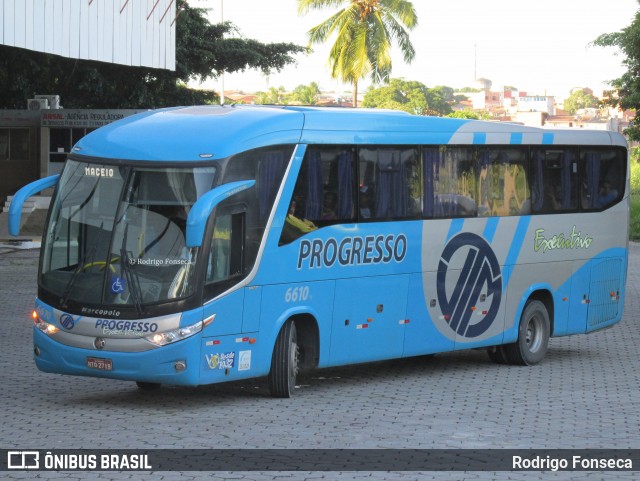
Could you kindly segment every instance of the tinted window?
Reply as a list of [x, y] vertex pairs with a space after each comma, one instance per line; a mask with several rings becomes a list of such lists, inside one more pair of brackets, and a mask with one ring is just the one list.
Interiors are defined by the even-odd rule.
[[305, 155], [290, 204], [289, 210], [280, 240], [280, 245], [288, 243], [311, 231], [323, 226], [355, 221], [355, 191], [356, 181], [354, 155], [354, 149], [332, 146], [309, 147]]
[[530, 213], [530, 197], [527, 176], [527, 150], [520, 148], [505, 148], [499, 147], [479, 150], [479, 189], [478, 216], [510, 216]]
[[421, 166], [417, 148], [381, 147], [359, 148], [359, 221], [413, 218], [420, 216], [422, 208], [422, 183]]
[[532, 199], [532, 212], [537, 213], [549, 213], [576, 210], [578, 206], [578, 160], [577, 149], [571, 148], [533, 148], [531, 155]]
[[580, 155], [581, 164], [583, 168], [583, 173], [581, 189], [581, 205], [583, 209], [594, 210], [603, 209], [619, 201], [624, 193], [626, 176], [626, 166], [624, 152], [619, 150], [591, 149], [582, 149]]
[[441, 147], [426, 147], [423, 152], [425, 167], [424, 194], [424, 213], [426, 217], [434, 217], [439, 218], [476, 216], [478, 211], [477, 202], [477, 180], [475, 154], [475, 149], [467, 147]]

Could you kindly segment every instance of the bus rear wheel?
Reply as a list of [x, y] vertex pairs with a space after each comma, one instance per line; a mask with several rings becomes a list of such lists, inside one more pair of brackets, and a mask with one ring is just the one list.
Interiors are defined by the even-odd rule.
[[541, 301], [534, 300], [527, 303], [521, 317], [519, 328], [518, 339], [515, 343], [504, 346], [504, 351], [510, 363], [520, 365], [534, 365], [540, 363], [545, 356], [548, 349], [548, 344], [550, 336], [550, 322], [548, 312], [545, 306]]
[[272, 396], [279, 398], [288, 398], [292, 396], [295, 389], [296, 379], [299, 368], [299, 349], [297, 339], [297, 333], [295, 324], [293, 320], [288, 320], [282, 328], [276, 340], [272, 358], [271, 368], [268, 378], [269, 389]]

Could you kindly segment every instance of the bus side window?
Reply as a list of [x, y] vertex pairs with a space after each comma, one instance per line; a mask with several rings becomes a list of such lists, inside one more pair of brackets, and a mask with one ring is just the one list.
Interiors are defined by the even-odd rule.
[[278, 245], [285, 245], [310, 232], [324, 226], [355, 221], [355, 170], [353, 149], [349, 148], [333, 146], [326, 146], [316, 147], [310, 146], [305, 155], [289, 206], [288, 212]]
[[533, 148], [531, 158], [532, 198], [532, 212], [537, 213], [543, 213], [564, 212], [576, 210], [578, 206], [578, 159], [576, 149], [572, 148]]
[[583, 209], [590, 210], [597, 210], [606, 208], [619, 201], [624, 193], [626, 176], [626, 166], [623, 154], [618, 150], [590, 149], [582, 149], [580, 155], [583, 168], [583, 178], [581, 196], [581, 204]]
[[504, 148], [500, 147], [479, 150], [479, 189], [478, 216], [505, 216], [529, 214], [531, 206], [527, 175], [527, 150], [520, 148]]
[[419, 161], [418, 148], [401, 148], [395, 147], [382, 147], [360, 148], [359, 153], [360, 180], [359, 185], [359, 221], [384, 220], [408, 218], [413, 218], [420, 215], [422, 208], [422, 180], [421, 165]]
[[440, 146], [423, 148], [424, 176], [424, 217], [431, 218], [476, 217], [478, 210], [476, 197], [478, 176], [476, 174], [475, 149], [466, 147], [452, 147]]

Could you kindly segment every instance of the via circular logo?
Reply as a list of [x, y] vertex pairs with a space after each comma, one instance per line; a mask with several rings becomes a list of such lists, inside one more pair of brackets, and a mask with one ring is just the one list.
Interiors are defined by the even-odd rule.
[[[486, 332], [494, 321], [500, 306], [502, 290], [502, 278], [499, 262], [489, 244], [481, 237], [472, 233], [461, 233], [451, 239], [445, 247], [439, 263], [437, 277], [437, 295], [439, 304], [445, 319], [451, 329], [461, 336], [467, 338], [475, 338]], [[462, 261], [462, 270], [449, 270], [450, 263], [455, 253], [458, 260]], [[447, 276], [458, 275], [457, 279], [450, 279], [447, 283]]]
[[70, 315], [68, 314], [64, 314], [60, 316], [60, 321], [61, 326], [68, 330], [72, 330], [75, 325], [75, 321], [74, 318]]

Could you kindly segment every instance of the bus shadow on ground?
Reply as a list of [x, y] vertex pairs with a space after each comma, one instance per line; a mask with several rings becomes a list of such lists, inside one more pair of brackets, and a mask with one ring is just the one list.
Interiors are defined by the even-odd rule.
[[[312, 370], [299, 373], [295, 394], [292, 399], [284, 400], [273, 399], [273, 402], [294, 402], [316, 396], [323, 396], [335, 391], [347, 390], [357, 392], [367, 389], [384, 389], [391, 383], [428, 383], [434, 386], [449, 382], [454, 379], [461, 383], [470, 381], [481, 376], [491, 379], [497, 376], [504, 376], [522, 369], [546, 369], [545, 365], [572, 362], [578, 357], [594, 362], [600, 362], [603, 356], [608, 357], [606, 350], [586, 351], [578, 348], [556, 347], [550, 349], [546, 358], [538, 367], [497, 365], [489, 359], [484, 349], [451, 352]], [[267, 377], [190, 387], [163, 385], [157, 389], [147, 390], [138, 388], [134, 382], [102, 380], [99, 389], [77, 389], [68, 394], [74, 397], [74, 403], [91, 407], [153, 407], [159, 409], [177, 402], [180, 406], [194, 409], [209, 408], [214, 404], [219, 407], [244, 401], [249, 402], [262, 399], [271, 399]], [[83, 393], [76, 396], [72, 393]]]
[[[381, 389], [393, 382], [401, 381], [411, 383], [442, 382], [443, 378], [457, 376], [461, 379], [475, 376], [481, 372], [504, 369], [506, 367], [493, 364], [488, 358], [484, 350], [437, 354], [312, 370], [299, 373], [294, 399], [327, 394], [327, 392], [346, 389], [360, 391], [364, 386], [379, 385]], [[193, 407], [231, 404], [243, 399], [248, 401], [258, 399], [271, 398], [266, 377], [191, 387], [163, 385], [157, 389], [148, 390], [140, 389], [132, 382], [113, 381], [112, 389], [108, 388], [112, 381], [104, 383], [99, 391], [86, 392], [74, 399], [76, 403], [94, 406], [102, 404], [106, 407], [121, 406], [154, 406], [159, 407], [164, 404], [175, 403], [178, 397], [181, 407]]]

